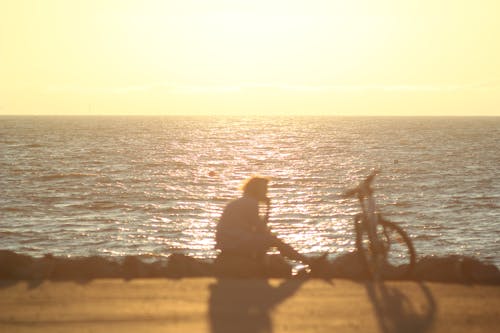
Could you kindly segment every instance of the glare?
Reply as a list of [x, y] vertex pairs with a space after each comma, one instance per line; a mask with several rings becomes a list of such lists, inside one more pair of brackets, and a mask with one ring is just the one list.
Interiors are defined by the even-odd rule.
[[[0, 72], [1, 114], [175, 114], [230, 115], [269, 114], [364, 115], [455, 114], [498, 115], [498, 86], [500, 50], [497, 42], [500, 25], [495, 14], [499, 12], [498, 1], [480, 1], [459, 6], [449, 0], [436, 5], [432, 0], [396, 2], [322, 0], [306, 1], [228, 1], [92, 0], [77, 2], [49, 0], [31, 3], [28, 11], [23, 1], [0, 1], [0, 47], [2, 54]], [[446, 7], [446, 16], [441, 10]]]

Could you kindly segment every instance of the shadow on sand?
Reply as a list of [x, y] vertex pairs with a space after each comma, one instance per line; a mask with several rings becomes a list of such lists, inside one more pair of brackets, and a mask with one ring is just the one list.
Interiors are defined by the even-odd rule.
[[368, 295], [374, 307], [374, 310], [377, 317], [381, 332], [386, 333], [422, 333], [430, 331], [434, 321], [437, 308], [435, 300], [429, 288], [423, 283], [418, 284], [422, 296], [418, 299], [410, 299], [399, 289], [393, 286], [389, 286], [381, 282], [367, 282], [365, 285]]
[[299, 279], [293, 279], [285, 280], [277, 286], [273, 286], [265, 279], [255, 279], [250, 283], [245, 279], [225, 279], [221, 278], [214, 284], [210, 286], [209, 315], [210, 324], [212, 333], [231, 333], [238, 332], [242, 333], [273, 332], [273, 325], [271, 317], [271, 311], [282, 302], [293, 295], [300, 287], [305, 280]]

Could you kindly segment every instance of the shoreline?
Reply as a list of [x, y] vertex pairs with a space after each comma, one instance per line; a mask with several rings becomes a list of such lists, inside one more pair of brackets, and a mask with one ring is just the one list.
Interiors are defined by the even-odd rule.
[[[119, 260], [96, 256], [80, 258], [64, 258], [47, 255], [41, 258], [36, 258], [6, 250], [0, 250], [0, 280], [17, 280], [80, 281], [88, 281], [98, 279], [123, 279], [128, 280], [142, 278], [173, 278], [208, 277], [277, 278], [290, 279], [295, 277], [292, 273], [294, 268], [279, 255], [269, 255], [265, 270], [251, 262], [237, 261], [222, 265], [216, 261], [202, 260], [180, 254], [171, 254], [167, 259], [146, 262], [135, 256], [124, 257]], [[410, 276], [386, 276], [384, 280], [417, 281], [423, 281], [449, 283], [493, 285], [500, 285], [500, 270], [494, 265], [482, 262], [474, 258], [459, 256], [449, 256], [445, 257], [423, 257], [418, 260]], [[355, 252], [351, 252], [324, 263], [320, 270], [307, 273], [303, 270], [297, 274], [303, 277], [325, 279], [349, 279], [355, 281], [365, 280], [370, 278]], [[398, 270], [405, 271], [405, 267], [391, 267], [391, 272], [398, 274]]]
[[183, 279], [137, 279], [126, 281], [119, 279], [97, 279], [86, 283], [71, 281], [0, 281], [0, 331], [7, 332], [207, 332], [215, 333], [238, 332], [256, 333], [261, 332], [381, 332], [385, 333], [408, 332], [494, 332], [500, 322], [500, 288], [496, 286], [447, 284], [432, 282], [393, 281], [378, 283], [365, 281], [306, 279], [238, 279], [187, 278]]

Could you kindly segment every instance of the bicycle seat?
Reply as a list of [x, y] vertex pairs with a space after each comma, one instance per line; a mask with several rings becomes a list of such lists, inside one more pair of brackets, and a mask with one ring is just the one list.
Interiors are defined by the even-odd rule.
[[371, 194], [373, 191], [371, 187], [371, 184], [376, 175], [380, 173], [380, 171], [379, 170], [375, 170], [370, 173], [370, 175], [365, 178], [356, 188], [350, 189], [345, 192], [341, 195], [343, 198], [347, 198], [352, 197], [357, 195], [359, 197], [364, 197]]

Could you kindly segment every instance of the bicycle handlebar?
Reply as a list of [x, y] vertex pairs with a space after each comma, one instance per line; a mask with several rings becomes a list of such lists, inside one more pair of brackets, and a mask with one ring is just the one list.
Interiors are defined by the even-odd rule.
[[380, 173], [380, 171], [378, 170], [374, 170], [370, 175], [365, 178], [356, 188], [350, 189], [343, 193], [342, 196], [344, 198], [348, 198], [352, 197], [356, 195], [359, 197], [364, 197], [372, 193], [373, 191], [371, 187], [371, 184], [376, 175]]

